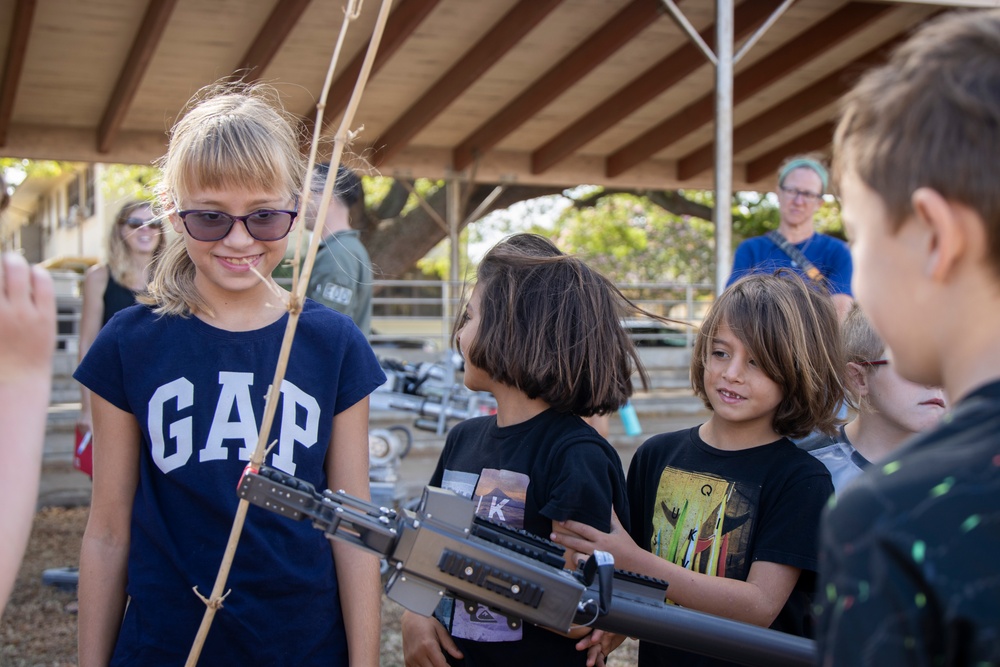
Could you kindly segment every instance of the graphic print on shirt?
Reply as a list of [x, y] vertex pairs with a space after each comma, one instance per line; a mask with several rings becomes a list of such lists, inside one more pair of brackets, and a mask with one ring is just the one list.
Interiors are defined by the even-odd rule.
[[[517, 529], [523, 529], [526, 492], [530, 479], [523, 473], [494, 469], [483, 469], [479, 476], [473, 473], [445, 470], [442, 477], [442, 488], [449, 489], [460, 495], [470, 498], [476, 503], [476, 516]], [[522, 631], [520, 626], [513, 630], [509, 625], [507, 617], [497, 613], [482, 605], [477, 605], [473, 608], [463, 607], [461, 601], [456, 601], [451, 630], [452, 635], [464, 639], [485, 642], [516, 641], [521, 639]]]
[[759, 492], [728, 480], [713, 475], [666, 467], [661, 475], [655, 498], [650, 545], [650, 550], [662, 558], [692, 571], [715, 576], [745, 579], [749, 569], [747, 554]]
[[[160, 386], [149, 399], [147, 422], [153, 460], [164, 475], [189, 463], [198, 445], [194, 440], [195, 400], [205, 398], [196, 394], [195, 385], [184, 376]], [[209, 391], [217, 396], [214, 413], [204, 445], [198, 453], [198, 462], [230, 459], [234, 443], [238, 445], [237, 460], [249, 461], [258, 439], [258, 424], [252, 401], [253, 373], [219, 371], [218, 385]], [[270, 465], [292, 476], [296, 470], [294, 455], [297, 444], [309, 448], [317, 443], [321, 408], [315, 398], [287, 380], [283, 380], [281, 386], [281, 410], [277, 445], [270, 455]]]

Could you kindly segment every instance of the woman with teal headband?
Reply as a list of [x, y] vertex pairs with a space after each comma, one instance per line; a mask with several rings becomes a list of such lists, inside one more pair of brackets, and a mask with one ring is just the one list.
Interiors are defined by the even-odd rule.
[[852, 267], [850, 254], [846, 244], [838, 239], [815, 232], [814, 217], [822, 203], [829, 181], [828, 171], [819, 158], [809, 155], [799, 155], [787, 159], [778, 171], [778, 194], [780, 221], [778, 229], [765, 235], [747, 239], [738, 246], [728, 284], [747, 274], [764, 272], [771, 273], [780, 268], [789, 268], [829, 291], [842, 319], [853, 303], [851, 288]]

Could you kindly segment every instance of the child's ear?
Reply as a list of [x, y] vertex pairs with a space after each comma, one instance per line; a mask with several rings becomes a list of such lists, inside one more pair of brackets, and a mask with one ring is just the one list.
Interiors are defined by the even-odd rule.
[[180, 218], [176, 212], [170, 212], [167, 217], [173, 229], [178, 235], [183, 236], [184, 232], [183, 224]]
[[962, 211], [957, 210], [955, 205], [932, 188], [923, 187], [916, 190], [910, 199], [916, 217], [923, 224], [930, 234], [926, 268], [926, 275], [933, 280], [942, 282], [951, 277], [968, 246], [970, 229], [966, 225]]
[[860, 398], [867, 396], [870, 390], [866, 369], [859, 364], [852, 362], [848, 362], [847, 367], [849, 382], [853, 385], [856, 395]]

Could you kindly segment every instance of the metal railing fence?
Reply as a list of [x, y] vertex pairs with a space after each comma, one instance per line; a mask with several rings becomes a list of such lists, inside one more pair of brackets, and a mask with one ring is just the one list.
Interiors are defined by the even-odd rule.
[[[371, 343], [379, 350], [399, 350], [410, 349], [418, 352], [439, 354], [450, 348], [453, 320], [467, 293], [465, 284], [430, 280], [375, 280], [374, 287]], [[618, 288], [636, 305], [650, 313], [695, 325], [699, 324], [714, 294], [712, 285], [677, 282], [652, 283], [621, 283]], [[74, 368], [78, 351], [78, 333], [81, 304], [80, 289], [81, 276], [73, 272], [56, 272], [58, 314], [57, 355], [65, 360], [56, 366], [56, 374], [64, 367]], [[633, 317], [625, 322], [638, 346], [646, 348], [665, 347], [691, 349], [697, 329], [693, 326], [667, 325], [649, 317]]]

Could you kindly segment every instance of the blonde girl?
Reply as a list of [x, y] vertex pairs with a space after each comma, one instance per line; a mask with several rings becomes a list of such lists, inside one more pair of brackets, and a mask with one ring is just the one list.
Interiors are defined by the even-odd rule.
[[[121, 207], [107, 236], [106, 261], [93, 266], [85, 273], [82, 289], [82, 304], [79, 331], [79, 360], [83, 359], [102, 328], [114, 314], [136, 302], [136, 295], [145, 292], [157, 253], [165, 246], [162, 222], [154, 217], [151, 204], [147, 201], [130, 200]], [[76, 426], [81, 433], [91, 432], [90, 391], [81, 385], [81, 410]]]
[[[304, 306], [285, 377], [280, 387], [270, 387], [286, 323], [289, 295], [269, 278], [297, 221], [297, 197], [304, 168], [298, 150], [298, 135], [275, 102], [260, 88], [230, 86], [197, 100], [173, 129], [162, 169], [157, 204], [179, 237], [166, 249], [151, 282], [149, 304], [121, 311], [101, 332], [75, 376], [93, 392], [93, 416], [96, 441], [93, 502], [81, 553], [79, 635], [80, 665], [183, 665], [205, 609], [200, 595], [211, 590], [237, 506], [235, 487], [253, 449], [268, 392], [281, 393], [266, 463], [317, 485], [367, 497], [367, 395], [385, 379], [366, 341], [348, 318], [308, 300]], [[330, 545], [318, 530], [251, 507], [227, 583], [230, 591], [216, 617], [199, 660], [205, 665], [377, 665], [380, 585], [375, 558], [341, 544]]]

